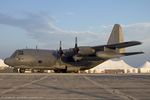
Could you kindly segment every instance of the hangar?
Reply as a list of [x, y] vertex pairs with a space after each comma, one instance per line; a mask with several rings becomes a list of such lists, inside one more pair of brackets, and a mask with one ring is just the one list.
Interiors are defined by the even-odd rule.
[[3, 68], [8, 67], [8, 64], [7, 66], [1, 58], [0, 60], [0, 69], [5, 69]]
[[148, 61], [146, 61], [144, 65], [143, 63], [143, 66], [139, 68], [139, 72], [142, 73], [150, 73], [150, 62]]
[[87, 73], [102, 73], [111, 74], [126, 73], [138, 73], [138, 69], [129, 65], [124, 61], [121, 59], [112, 59], [108, 60], [101, 64], [89, 70], [86, 70]]

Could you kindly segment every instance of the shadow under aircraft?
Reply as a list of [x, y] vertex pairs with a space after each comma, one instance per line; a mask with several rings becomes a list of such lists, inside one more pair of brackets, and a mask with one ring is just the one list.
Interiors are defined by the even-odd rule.
[[24, 73], [26, 71], [25, 70], [29, 69], [33, 72], [35, 71], [33, 70], [38, 70], [41, 72], [43, 72], [45, 70], [55, 70], [53, 71], [57, 73], [76, 72], [89, 69], [92, 68], [105, 61], [112, 58], [116, 58], [126, 56], [134, 55], [138, 54], [142, 54], [144, 52], [125, 52], [125, 48], [128, 47], [132, 46], [139, 45], [142, 43], [138, 41], [132, 41], [124, 42], [124, 39], [122, 29], [120, 25], [119, 24], [115, 24], [112, 31], [108, 41], [107, 44], [108, 45], [90, 46], [78, 46], [77, 41], [77, 37], [75, 40], [75, 46], [74, 48], [66, 49], [62, 49], [61, 42], [60, 40], [60, 46], [59, 50], [52, 50], [32, 49], [21, 49], [17, 50], [8, 58], [7, 58], [4, 60], [5, 64], [9, 65], [9, 66], [13, 67], [15, 73], [16, 72]]

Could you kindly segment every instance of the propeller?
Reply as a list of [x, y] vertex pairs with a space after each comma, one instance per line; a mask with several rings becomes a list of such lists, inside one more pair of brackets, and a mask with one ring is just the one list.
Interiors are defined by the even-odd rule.
[[78, 49], [77, 37], [75, 37], [75, 47], [73, 49], [74, 53], [77, 54], [78, 54], [79, 48]]
[[62, 59], [62, 57], [66, 56], [64, 57], [68, 58], [72, 57], [76, 62], [78, 59], [78, 54], [79, 50], [77, 41], [77, 37], [75, 37], [75, 44], [74, 48], [70, 49], [67, 49], [69, 50], [64, 52], [62, 49], [62, 42], [60, 41], [59, 49], [58, 52], [60, 59], [61, 61]]
[[78, 46], [78, 42], [77, 44], [78, 40], [77, 42], [77, 37], [75, 37], [75, 47], [73, 49], [74, 54], [73, 58], [75, 62], [81, 60], [83, 58], [79, 57], [78, 56], [79, 49]]
[[62, 48], [62, 44], [60, 40], [60, 45], [59, 49], [58, 53], [59, 51], [60, 56], [62, 56], [63, 52]]

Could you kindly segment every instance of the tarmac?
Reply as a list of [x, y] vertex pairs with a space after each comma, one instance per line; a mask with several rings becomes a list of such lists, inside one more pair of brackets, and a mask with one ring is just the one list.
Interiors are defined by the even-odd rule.
[[104, 74], [77, 74], [69, 73], [65, 74], [45, 73], [41, 74], [37, 73], [26, 73], [22, 74], [16, 73], [0, 73], [0, 100], [150, 100], [150, 74], [123, 74], [117, 75], [114, 74], [110, 75]]

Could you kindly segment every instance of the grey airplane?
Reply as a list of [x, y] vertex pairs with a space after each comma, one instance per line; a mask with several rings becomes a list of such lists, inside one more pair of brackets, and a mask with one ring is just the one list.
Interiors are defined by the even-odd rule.
[[76, 72], [89, 69], [92, 68], [105, 61], [112, 58], [116, 58], [126, 56], [134, 55], [138, 54], [142, 54], [144, 52], [125, 52], [125, 48], [128, 47], [132, 46], [139, 45], [142, 43], [137, 41], [132, 41], [124, 42], [123, 34], [121, 26], [119, 24], [115, 24], [112, 31], [108, 41], [107, 44], [108, 45], [90, 46], [78, 46], [77, 43], [77, 37], [75, 40], [75, 46], [74, 48], [66, 49], [62, 49], [61, 43], [60, 41], [60, 46], [59, 50], [52, 50], [32, 49], [21, 49], [17, 50], [8, 58], [7, 58], [4, 60], [5, 64], [9, 65], [9, 66], [13, 67], [15, 73], [16, 72], [24, 73], [25, 71], [30, 69], [33, 73], [35, 71], [33, 70], [38, 70], [41, 72], [43, 72], [43, 70], [54, 70], [54, 72], [59, 73], [72, 72]]

